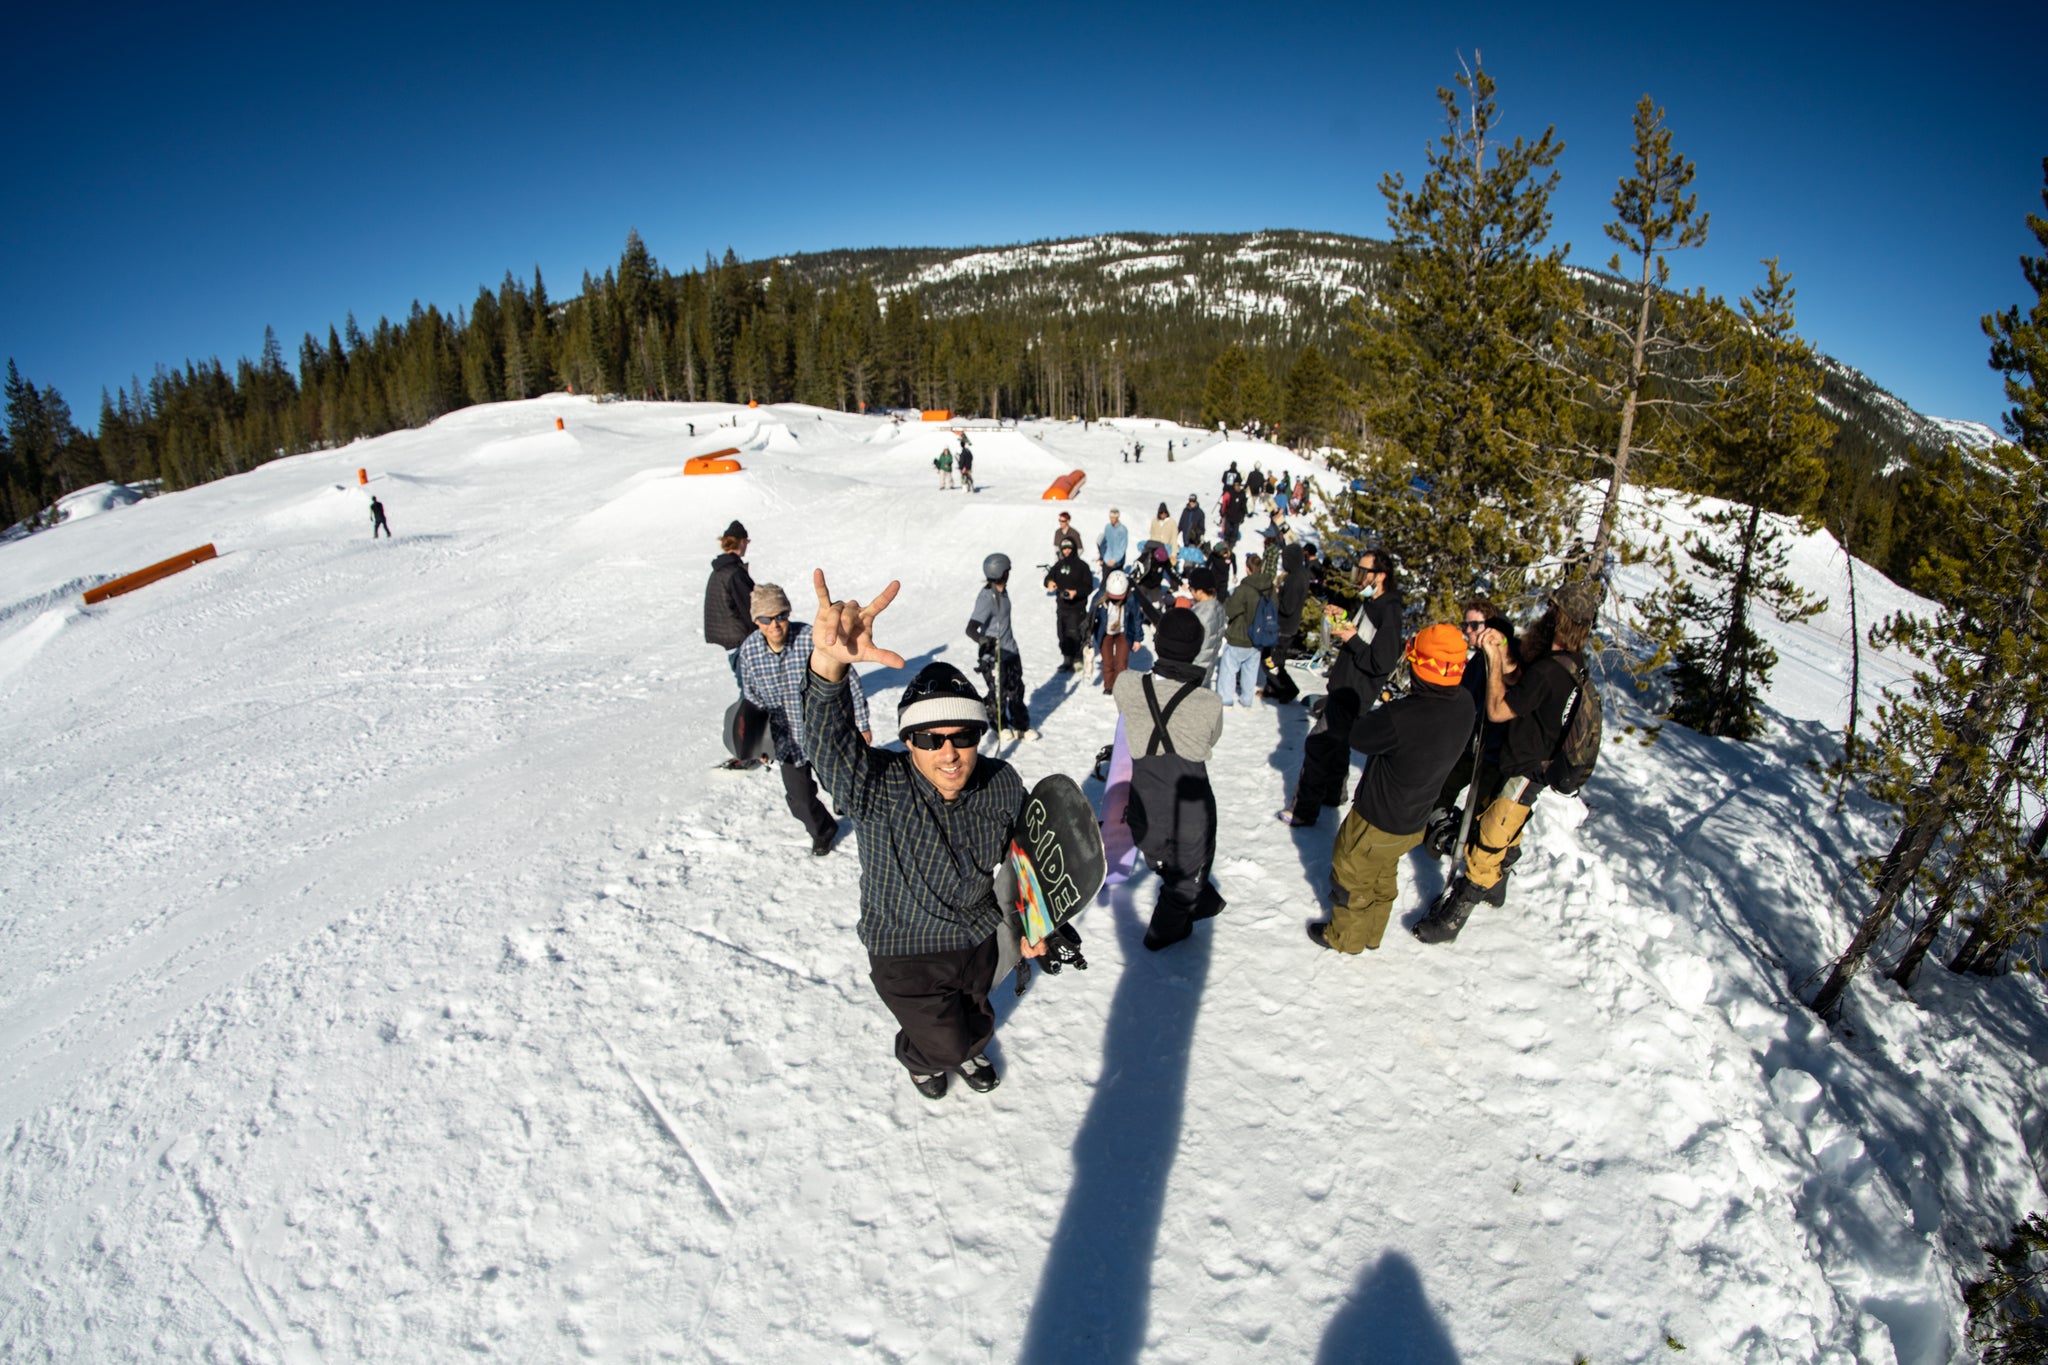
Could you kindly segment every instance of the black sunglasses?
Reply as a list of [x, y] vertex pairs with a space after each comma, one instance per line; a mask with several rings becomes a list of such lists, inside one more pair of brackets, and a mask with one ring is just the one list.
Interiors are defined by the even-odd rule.
[[905, 737], [908, 746], [923, 751], [935, 751], [949, 743], [957, 750], [971, 750], [977, 748], [984, 734], [982, 728], [971, 727], [947, 733], [928, 730], [913, 732]]
[[787, 622], [790, 618], [790, 612], [785, 611], [771, 616], [757, 616], [753, 618], [756, 623], [762, 625], [780, 622]]

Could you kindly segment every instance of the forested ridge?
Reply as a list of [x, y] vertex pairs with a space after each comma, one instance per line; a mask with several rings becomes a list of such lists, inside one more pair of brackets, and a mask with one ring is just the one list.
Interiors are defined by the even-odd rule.
[[[365, 329], [353, 317], [299, 341], [294, 364], [268, 328], [257, 357], [166, 365], [102, 394], [94, 434], [80, 430], [64, 397], [9, 368], [0, 460], [0, 524], [30, 520], [66, 492], [108, 479], [184, 487], [248, 469], [269, 459], [425, 424], [460, 407], [561, 391], [673, 401], [802, 402], [830, 408], [944, 407], [985, 416], [1105, 417], [1142, 413], [1192, 422], [1262, 422], [1290, 440], [1354, 444], [1363, 436], [1356, 309], [1381, 298], [1391, 251], [1388, 243], [1330, 233], [1271, 231], [1248, 234], [1117, 234], [1001, 248], [841, 250], [743, 263], [732, 254], [674, 273], [629, 232], [620, 260], [562, 302], [553, 301], [537, 268], [529, 279], [509, 274], [452, 314], [431, 303]], [[1901, 478], [1948, 437], [1852, 369], [1828, 364], [1822, 399], [1838, 427], [1830, 453], [1839, 487], [1860, 489], [1856, 549], [1897, 577], [1906, 565], [1892, 563]], [[1619, 294], [1621, 280], [1575, 271], [1591, 295]]]

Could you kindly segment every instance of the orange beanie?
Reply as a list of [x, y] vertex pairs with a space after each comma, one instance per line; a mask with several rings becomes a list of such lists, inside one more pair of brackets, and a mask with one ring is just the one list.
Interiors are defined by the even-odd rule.
[[1423, 628], [1410, 642], [1404, 654], [1416, 678], [1437, 685], [1456, 685], [1462, 678], [1466, 661], [1466, 645], [1461, 631], [1454, 625], [1437, 624]]

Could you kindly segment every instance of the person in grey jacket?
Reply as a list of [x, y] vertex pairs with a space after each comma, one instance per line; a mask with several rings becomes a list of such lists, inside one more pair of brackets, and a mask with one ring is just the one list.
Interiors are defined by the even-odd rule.
[[1156, 662], [1151, 673], [1127, 672], [1119, 676], [1113, 693], [1133, 761], [1127, 820], [1135, 843], [1160, 879], [1161, 888], [1143, 944], [1155, 951], [1190, 937], [1195, 921], [1215, 916], [1226, 904], [1209, 877], [1216, 850], [1217, 807], [1205, 764], [1223, 730], [1223, 704], [1203, 683], [1203, 675], [1194, 662], [1204, 638], [1203, 626], [1190, 608], [1173, 608], [1165, 613], [1153, 632]]
[[1225, 620], [1224, 604], [1217, 600], [1215, 574], [1205, 566], [1189, 571], [1183, 579], [1192, 599], [1191, 609], [1204, 626], [1204, 640], [1194, 662], [1202, 670], [1206, 685], [1213, 685], [1212, 671], [1218, 663], [1224, 642]]
[[1024, 687], [1020, 652], [1012, 624], [1012, 601], [1007, 590], [1011, 564], [1007, 555], [993, 552], [982, 561], [986, 585], [978, 594], [965, 633], [980, 646], [980, 674], [991, 683], [991, 700], [996, 712], [991, 718], [1013, 740], [1039, 737], [1031, 725]]
[[857, 827], [860, 868], [859, 938], [869, 955], [871, 983], [898, 1023], [894, 1053], [921, 1095], [936, 1100], [945, 1095], [953, 1069], [978, 1093], [993, 1089], [1000, 1079], [985, 1053], [996, 1026], [989, 999], [1003, 925], [992, 880], [1026, 796], [1021, 778], [1006, 763], [977, 753], [988, 720], [981, 699], [967, 678], [949, 664], [930, 663], [908, 684], [898, 705], [898, 732], [906, 751], [874, 749], [859, 740], [847, 676], [855, 662], [873, 662], [901, 669], [905, 660], [873, 642], [874, 621], [895, 599], [900, 586], [893, 581], [869, 603], [831, 600], [822, 570], [813, 571], [818, 607], [811, 634], [810, 679], [803, 698], [806, 751], [819, 778]]

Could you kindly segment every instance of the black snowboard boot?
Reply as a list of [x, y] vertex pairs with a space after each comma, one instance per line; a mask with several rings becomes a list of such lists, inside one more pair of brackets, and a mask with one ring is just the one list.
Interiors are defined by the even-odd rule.
[[1482, 888], [1460, 876], [1446, 890], [1433, 906], [1428, 916], [1416, 925], [1413, 932], [1420, 941], [1429, 944], [1447, 943], [1456, 939], [1476, 905], [1482, 902], [1498, 907], [1504, 904], [1505, 880], [1490, 888]]
[[988, 1093], [1000, 1085], [1000, 1077], [993, 1065], [983, 1054], [969, 1059], [960, 1066], [959, 1071], [969, 1088], [977, 1093]]
[[1425, 844], [1432, 856], [1440, 858], [1448, 855], [1452, 852], [1462, 817], [1462, 809], [1438, 807], [1431, 811], [1426, 825]]
[[948, 1088], [948, 1073], [942, 1071], [928, 1076], [911, 1075], [912, 1082], [918, 1093], [929, 1100], [938, 1100], [944, 1097]]

